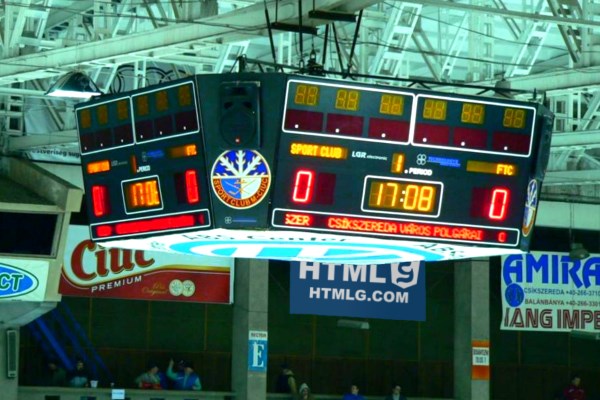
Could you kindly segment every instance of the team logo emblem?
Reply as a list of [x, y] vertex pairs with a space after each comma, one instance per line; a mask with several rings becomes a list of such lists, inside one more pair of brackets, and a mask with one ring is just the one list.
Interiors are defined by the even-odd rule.
[[211, 181], [214, 192], [223, 203], [232, 208], [241, 209], [251, 208], [263, 200], [270, 186], [271, 178], [269, 167], [266, 161], [262, 155], [256, 151], [252, 150], [230, 150], [221, 154], [214, 163], [211, 173]]
[[524, 216], [522, 231], [524, 236], [528, 236], [530, 233], [533, 227], [538, 204], [538, 185], [537, 180], [533, 179], [528, 183], [527, 194], [527, 200], [526, 200]]

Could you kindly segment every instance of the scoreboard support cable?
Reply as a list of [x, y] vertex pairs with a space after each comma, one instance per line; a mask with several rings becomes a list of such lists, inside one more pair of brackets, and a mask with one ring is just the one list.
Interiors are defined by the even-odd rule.
[[396, 240], [427, 241], [528, 250], [549, 153], [553, 114], [539, 103], [492, 97], [462, 95], [296, 75], [239, 73], [201, 75], [161, 85], [109, 96], [75, 106], [92, 240], [103, 241], [126, 238], [143, 238], [175, 233], [218, 229], [311, 232]]

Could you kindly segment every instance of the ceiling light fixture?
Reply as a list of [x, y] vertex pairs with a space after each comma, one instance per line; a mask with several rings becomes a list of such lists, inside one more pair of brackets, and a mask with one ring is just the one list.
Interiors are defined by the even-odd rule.
[[94, 96], [99, 96], [103, 94], [88, 75], [79, 71], [72, 71], [62, 76], [54, 84], [53, 83], [45, 94], [52, 97], [72, 98], [83, 99], [88, 99]]
[[308, 12], [308, 17], [313, 19], [317, 19], [333, 21], [356, 22], [356, 15], [348, 13], [330, 11], [320, 10], [312, 10]]
[[344, 319], [340, 319], [338, 320], [337, 321], [337, 327], [346, 328], [358, 329], [367, 330], [370, 328], [369, 322], [365, 321], [355, 320]]
[[572, 259], [581, 260], [588, 258], [590, 255], [589, 251], [583, 246], [583, 244], [575, 242], [571, 242], [570, 247], [569, 257]]

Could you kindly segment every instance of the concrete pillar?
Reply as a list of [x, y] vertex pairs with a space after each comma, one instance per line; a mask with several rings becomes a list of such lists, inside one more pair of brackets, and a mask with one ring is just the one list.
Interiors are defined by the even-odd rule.
[[[485, 379], [473, 379], [473, 341], [487, 341], [488, 345], [490, 336], [489, 301], [489, 259], [481, 258], [463, 261], [456, 261], [454, 265], [454, 381], [454, 399], [459, 400], [490, 400], [490, 385], [489, 376]], [[479, 373], [482, 367], [477, 367]]]
[[[0, 383], [1, 393], [0, 397], [4, 400], [17, 400], [18, 396], [18, 375], [14, 378], [7, 378], [7, 361], [8, 353], [11, 352], [13, 357], [16, 357], [15, 363], [18, 372], [18, 364], [19, 332], [18, 328], [10, 328], [1, 330], [0, 345]], [[9, 349], [7, 345], [7, 336], [6, 331], [9, 330], [16, 332], [16, 339], [14, 343], [15, 348]]]
[[266, 332], [268, 328], [268, 261], [262, 260], [236, 259], [235, 263], [232, 350], [232, 389], [237, 395], [235, 400], [265, 400], [267, 390], [266, 357], [265, 358], [265, 372], [250, 371], [249, 348], [249, 331], [261, 331]]

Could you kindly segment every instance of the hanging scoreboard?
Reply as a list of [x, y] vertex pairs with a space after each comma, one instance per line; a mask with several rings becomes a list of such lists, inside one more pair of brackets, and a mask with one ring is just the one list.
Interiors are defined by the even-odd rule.
[[553, 116], [543, 105], [500, 98], [462, 95], [281, 74], [228, 74], [224, 75], [199, 75], [191, 79], [100, 99], [76, 108], [91, 234], [94, 240], [146, 237], [219, 228], [254, 231], [288, 231], [371, 237], [387, 240], [419, 240], [527, 250], [549, 152]]

